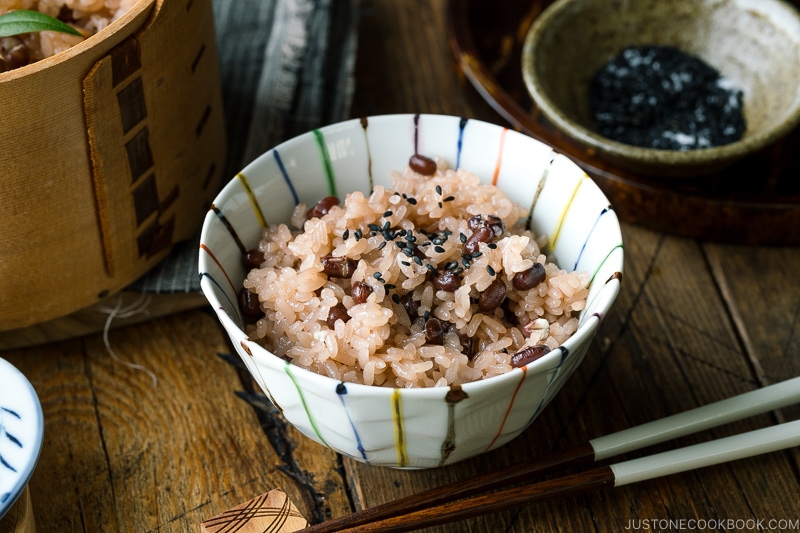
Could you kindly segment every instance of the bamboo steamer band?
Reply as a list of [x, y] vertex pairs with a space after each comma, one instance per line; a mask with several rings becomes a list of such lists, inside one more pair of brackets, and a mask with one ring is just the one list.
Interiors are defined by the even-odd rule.
[[121, 17], [102, 31], [66, 51], [23, 68], [0, 74], [0, 197], [4, 214], [0, 234], [0, 331], [21, 328], [75, 312], [123, 289], [163, 259], [175, 243], [193, 237], [221, 182], [226, 152], [223, 112], [211, 0], [141, 0]]

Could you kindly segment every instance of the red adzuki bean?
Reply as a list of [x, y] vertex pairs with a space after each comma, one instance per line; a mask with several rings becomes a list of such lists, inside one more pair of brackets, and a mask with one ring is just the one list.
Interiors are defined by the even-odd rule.
[[461, 276], [453, 271], [449, 270], [445, 270], [443, 271], [437, 271], [431, 280], [434, 286], [439, 290], [450, 292], [455, 292], [461, 285]]
[[474, 231], [479, 228], [484, 227], [490, 229], [494, 237], [500, 236], [505, 230], [505, 223], [501, 218], [494, 215], [485, 214], [487, 215], [475, 215], [468, 220], [468, 227]]
[[441, 321], [436, 318], [429, 318], [425, 323], [425, 334], [427, 343], [431, 344], [442, 345], [444, 341], [444, 336], [445, 330]]
[[330, 309], [326, 322], [328, 327], [333, 330], [337, 320], [342, 320], [346, 323], [351, 317], [348, 315], [346, 307], [341, 303], [340, 303]]
[[522, 367], [543, 356], [551, 351], [549, 347], [545, 345], [538, 345], [534, 346], [530, 346], [526, 347], [511, 356], [511, 365], [516, 368]]
[[419, 154], [413, 154], [409, 160], [409, 167], [415, 172], [422, 175], [428, 176], [432, 175], [436, 172], [437, 168], [436, 162], [432, 159]]
[[263, 316], [263, 313], [260, 307], [260, 303], [257, 294], [252, 292], [246, 288], [242, 288], [238, 294], [238, 304], [244, 318], [249, 322], [254, 322]]
[[529, 290], [537, 286], [545, 280], [546, 276], [545, 268], [541, 263], [535, 262], [532, 267], [524, 271], [515, 274], [512, 279], [513, 286], [518, 290]]
[[264, 253], [257, 249], [249, 249], [244, 253], [242, 258], [243, 264], [246, 269], [250, 270], [256, 268], [260, 268], [265, 258]]
[[401, 303], [406, 311], [409, 318], [412, 322], [416, 320], [418, 316], [418, 311], [421, 304], [419, 300], [413, 300], [413, 292], [408, 292], [401, 297]]
[[500, 278], [496, 278], [479, 296], [478, 303], [479, 310], [484, 313], [493, 311], [504, 301], [506, 294], [506, 287], [504, 282]]
[[464, 245], [464, 252], [468, 254], [473, 254], [479, 251], [479, 243], [489, 243], [492, 239], [492, 232], [489, 228], [483, 227], [478, 227], [467, 240]]
[[307, 211], [307, 219], [320, 218], [329, 212], [332, 207], [339, 204], [339, 199], [335, 196], [327, 196], [318, 201], [316, 205]]
[[357, 261], [351, 258], [328, 255], [321, 259], [324, 273], [330, 277], [337, 278], [351, 278], [357, 266]]
[[351, 294], [353, 301], [357, 304], [361, 304], [366, 302], [369, 296], [373, 291], [372, 287], [367, 284], [362, 282], [357, 281], [352, 284]]

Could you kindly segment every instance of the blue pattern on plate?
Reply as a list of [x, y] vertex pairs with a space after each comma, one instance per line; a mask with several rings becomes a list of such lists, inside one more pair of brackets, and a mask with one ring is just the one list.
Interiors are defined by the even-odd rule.
[[0, 358], [0, 383], [4, 384], [0, 391], [0, 518], [4, 515], [13, 505], [29, 481], [40, 453], [43, 436], [43, 418], [40, 404], [34, 389], [24, 376], [13, 365]]

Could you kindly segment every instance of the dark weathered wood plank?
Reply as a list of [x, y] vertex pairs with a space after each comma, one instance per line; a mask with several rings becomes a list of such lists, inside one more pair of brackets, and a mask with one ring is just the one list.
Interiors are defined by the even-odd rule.
[[[760, 383], [767, 384], [800, 375], [800, 276], [800, 247], [753, 247], [706, 244], [704, 250], [708, 263], [747, 357]], [[777, 420], [790, 420], [800, 418], [800, 405], [781, 410], [777, 415]], [[800, 452], [793, 455], [800, 471]]]
[[[6, 352], [2, 354], [29, 377], [39, 394], [45, 415], [45, 444], [31, 484], [38, 531], [194, 531], [203, 520], [278, 486], [284, 489], [305, 516], [341, 514], [351, 509], [337, 468], [337, 456], [286, 426], [274, 430], [272, 443], [257, 417], [257, 408], [235, 394], [245, 389], [235, 367], [218, 355], [230, 349], [214, 315], [198, 311], [113, 331], [109, 340], [118, 357], [152, 371], [158, 379], [156, 387], [147, 373], [127, 367], [111, 358], [99, 334], [55, 345]], [[284, 448], [279, 455], [272, 446], [277, 439]]]
[[[702, 249], [692, 241], [667, 237], [653, 241], [654, 233], [626, 226], [625, 237], [631, 251], [618, 308], [606, 321], [587, 359], [553, 403], [523, 436], [497, 451], [443, 471], [426, 474], [378, 470], [354, 464], [364, 505], [371, 505], [417, 491], [460, 473], [510, 463], [514, 460], [637, 424], [750, 390], [759, 386], [746, 358], [737, 345], [731, 322], [703, 319], [687, 323], [670, 318], [689, 308], [700, 314], [723, 313], [724, 307], [710, 273], [703, 265]], [[800, 489], [789, 453], [778, 453], [622, 488], [610, 494], [596, 494], [561, 502], [548, 502], [511, 513], [501, 513], [473, 523], [475, 531], [526, 524], [537, 524], [537, 531], [582, 530], [618, 530], [641, 518], [704, 518], [715, 517], [754, 519], [792, 512]], [[773, 417], [766, 415], [679, 440], [683, 445], [771, 424]], [[463, 531], [464, 524], [435, 527], [429, 531]], [[683, 283], [687, 269], [696, 269], [692, 283]], [[726, 350], [716, 349], [720, 338], [730, 345]], [[672, 332], [683, 337], [682, 342], [670, 341]], [[652, 254], [638, 257], [640, 249]]]
[[[672, 237], [625, 224], [626, 267], [622, 290], [613, 313], [606, 318], [587, 358], [556, 399], [524, 434], [499, 450], [452, 467], [429, 472], [409, 472], [371, 468], [345, 459], [355, 507], [371, 506], [527, 457], [570, 446], [591, 438], [760, 387], [762, 382], [728, 301], [738, 291], [720, 285], [718, 268], [713, 268], [711, 248], [691, 240]], [[797, 471], [787, 452], [679, 475], [605, 493], [541, 504], [464, 523], [429, 528], [424, 531], [610, 531], [623, 529], [630, 521], [651, 518], [764, 518], [792, 512], [792, 499], [800, 496]], [[358, 70], [360, 83], [354, 108], [359, 113], [420, 112], [447, 113], [501, 122], [454, 70], [450, 50], [441, 48], [440, 36], [428, 29], [443, 23], [443, 2], [364, 1]], [[685, 444], [763, 426], [776, 420], [773, 415], [766, 415], [680, 440]], [[741, 265], [737, 277], [755, 275], [755, 266]], [[776, 375], [784, 379], [799, 374], [792, 365]], [[785, 332], [781, 348], [797, 344], [794, 336]], [[761, 290], [767, 292], [780, 279], [763, 280]], [[775, 312], [794, 308], [784, 299]]]
[[[46, 423], [44, 450], [30, 486], [39, 531], [195, 531], [203, 520], [276, 487], [284, 489], [304, 515], [316, 522], [580, 443], [590, 439], [800, 374], [797, 326], [800, 315], [800, 249], [723, 246], [674, 237], [623, 224], [626, 260], [622, 291], [613, 312], [606, 317], [581, 367], [528, 430], [504, 447], [463, 463], [435, 470], [407, 471], [372, 467], [341, 458], [291, 429], [241, 370], [215, 317], [205, 309], [115, 329], [110, 334], [111, 346], [119, 357], [155, 372], [159, 383], [155, 388], [148, 374], [112, 360], [99, 333], [62, 342], [0, 352], [31, 379], [42, 400]], [[424, 530], [429, 532], [542, 531], [619, 531], [648, 519], [744, 519], [796, 518], [800, 496], [800, 463], [796, 450], [758, 457], [616, 489], [537, 504]], [[444, 0], [363, 0], [354, 116], [398, 112], [445, 113], [503, 123], [461, 76], [446, 42]], [[691, 443], [799, 417], [800, 408], [793, 407], [678, 440], [678, 445]]]

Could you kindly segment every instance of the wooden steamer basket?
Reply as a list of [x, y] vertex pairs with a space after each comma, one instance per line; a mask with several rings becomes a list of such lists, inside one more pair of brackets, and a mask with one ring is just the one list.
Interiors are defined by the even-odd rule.
[[70, 314], [123, 289], [164, 258], [175, 243], [194, 236], [221, 182], [226, 152], [223, 111], [211, 0], [140, 0], [117, 21], [74, 47], [26, 67], [0, 74], [0, 199], [3, 209], [0, 231], [0, 331], [16, 329]]

